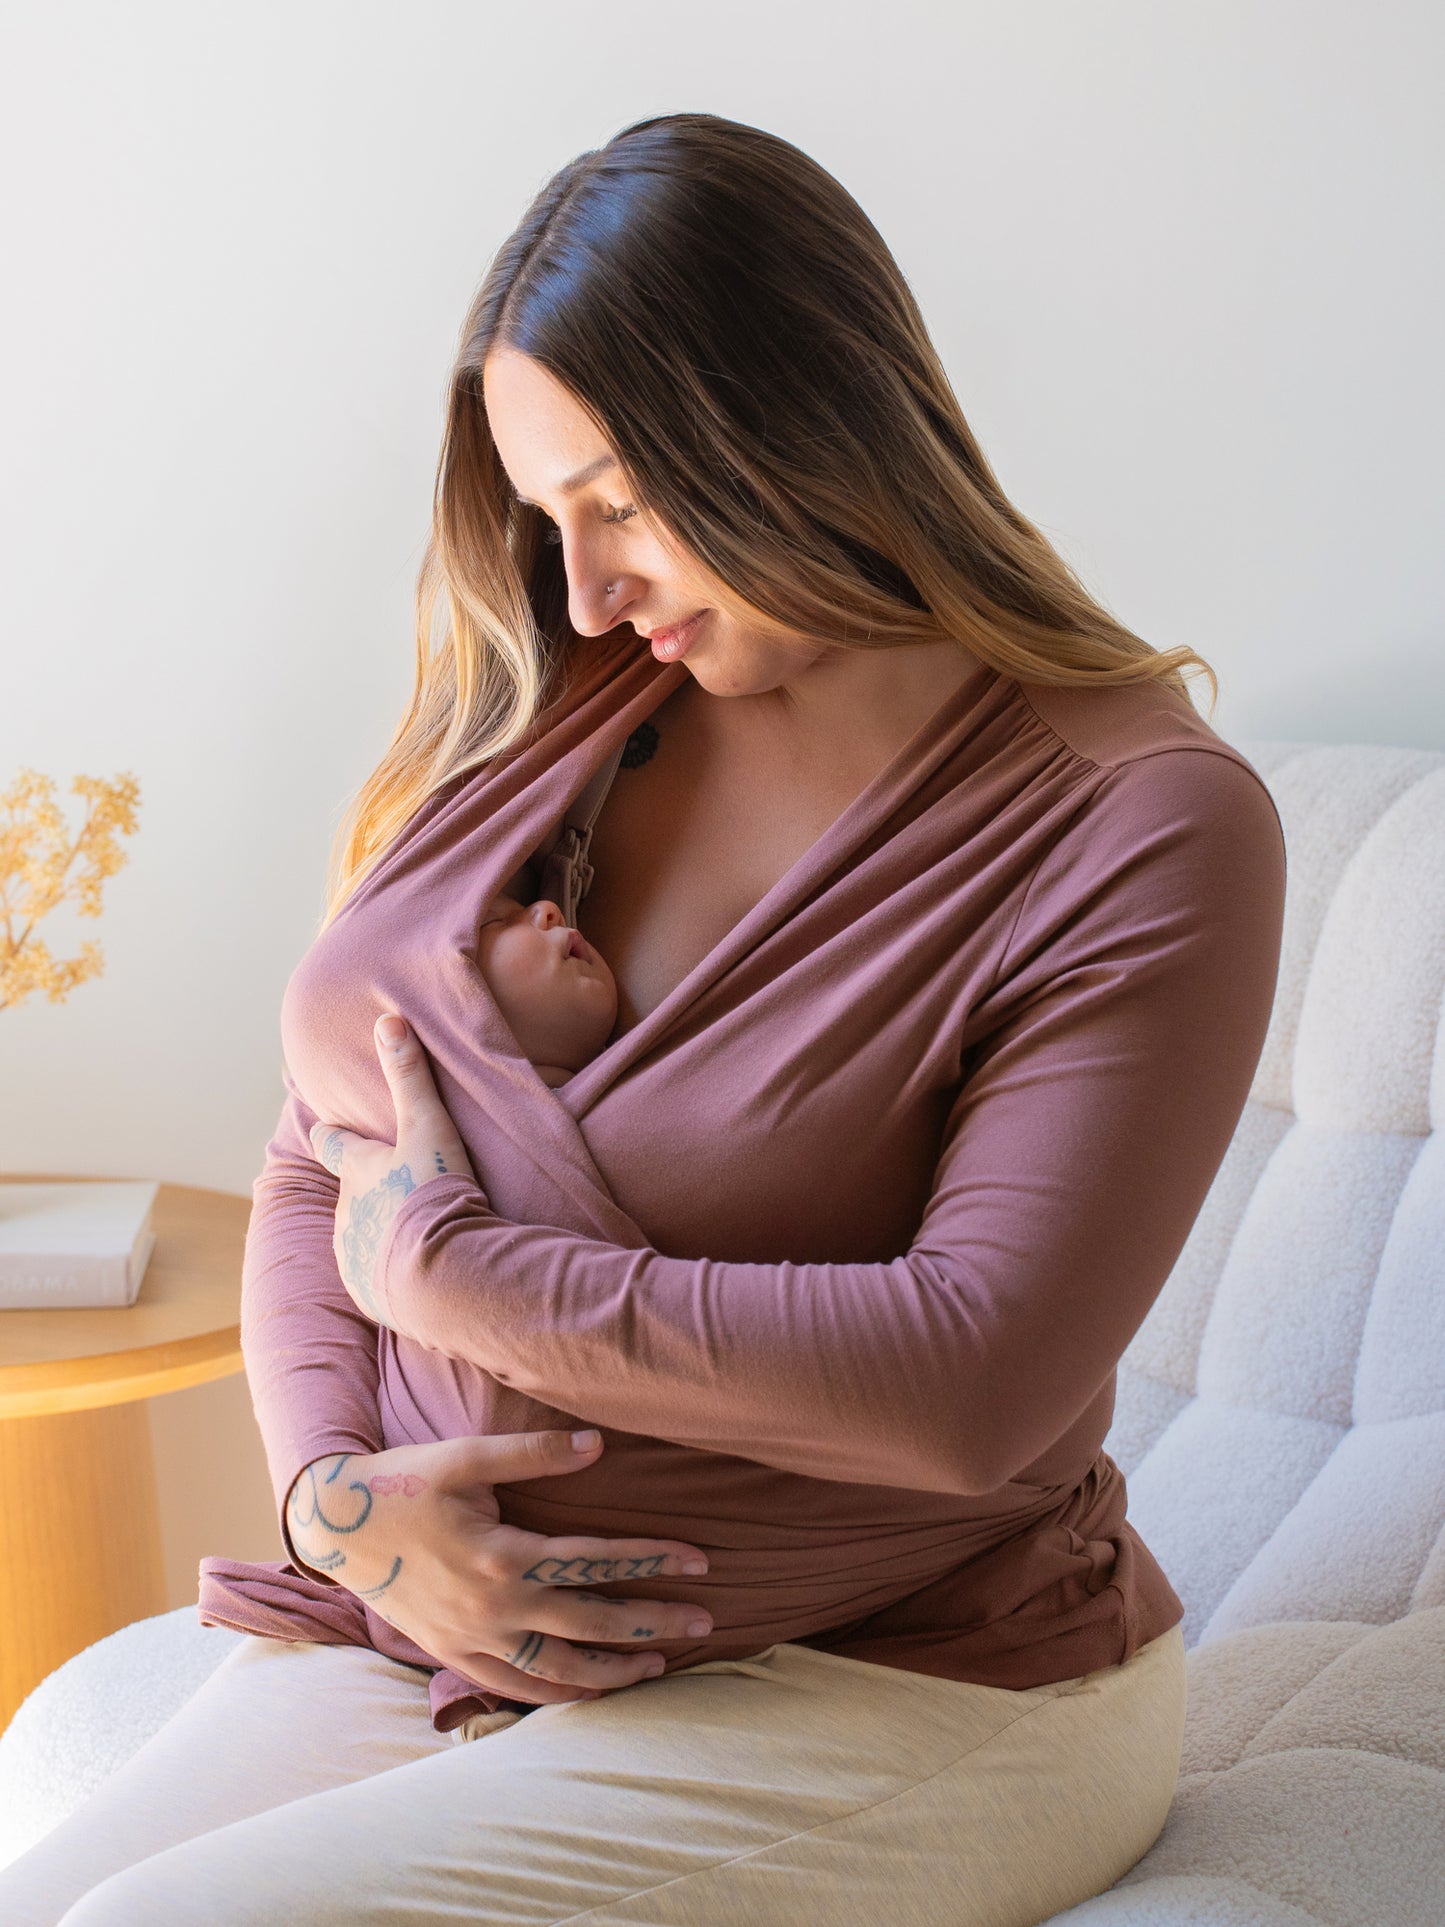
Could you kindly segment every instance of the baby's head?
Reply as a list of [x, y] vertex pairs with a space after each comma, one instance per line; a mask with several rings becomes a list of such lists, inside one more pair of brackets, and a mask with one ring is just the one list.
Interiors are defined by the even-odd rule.
[[545, 896], [528, 905], [503, 891], [485, 905], [477, 931], [476, 958], [500, 1012], [525, 1053], [549, 1085], [559, 1086], [603, 1049], [617, 1018], [617, 989], [612, 973], [599, 954], [565, 923], [559, 906]]

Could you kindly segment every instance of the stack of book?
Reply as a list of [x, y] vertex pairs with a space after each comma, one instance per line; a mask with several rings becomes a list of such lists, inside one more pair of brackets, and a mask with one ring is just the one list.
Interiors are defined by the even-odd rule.
[[0, 1183], [0, 1310], [92, 1307], [120, 1307], [133, 1305], [155, 1243], [153, 1216], [159, 1183], [126, 1181]]

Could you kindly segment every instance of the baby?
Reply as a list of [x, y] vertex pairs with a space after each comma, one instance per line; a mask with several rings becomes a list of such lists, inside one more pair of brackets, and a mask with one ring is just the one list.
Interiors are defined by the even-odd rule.
[[501, 891], [485, 905], [476, 934], [477, 965], [505, 1022], [545, 1083], [554, 1088], [564, 1083], [603, 1048], [615, 1024], [618, 1003], [616, 983], [607, 964], [574, 927], [567, 925], [557, 904], [544, 896], [529, 904]]

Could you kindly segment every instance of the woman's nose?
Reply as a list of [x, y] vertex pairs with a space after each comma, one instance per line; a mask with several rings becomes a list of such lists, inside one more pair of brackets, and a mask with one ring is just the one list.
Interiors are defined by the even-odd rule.
[[637, 578], [623, 573], [618, 567], [609, 571], [588, 565], [584, 571], [568, 570], [569, 598], [569, 618], [574, 629], [580, 635], [593, 636], [602, 635], [622, 621], [626, 610], [636, 598]]

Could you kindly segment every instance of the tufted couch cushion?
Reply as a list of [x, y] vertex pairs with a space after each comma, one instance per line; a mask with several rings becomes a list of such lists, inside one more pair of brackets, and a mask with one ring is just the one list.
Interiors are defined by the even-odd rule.
[[1232, 1926], [1439, 1927], [1445, 1920], [1445, 1140], [1434, 1127], [1445, 1111], [1445, 754], [1391, 748], [1245, 741], [1238, 745], [1270, 786], [1286, 831], [1288, 882], [1281, 972], [1270, 1026], [1247, 1109], [1183, 1254], [1121, 1363], [1108, 1449], [1128, 1478], [1130, 1516], [1184, 1599], [1190, 1699], [1180, 1785], [1161, 1839], [1109, 1893], [1057, 1918], [1078, 1927], [1207, 1921]]
[[[1289, 864], [1284, 945], [1274, 1013], [1248, 1106], [1183, 1254], [1122, 1362], [1108, 1449], [1128, 1478], [1130, 1515], [1185, 1601], [1190, 1701], [1180, 1786], [1160, 1840], [1111, 1891], [1055, 1919], [1072, 1927], [1439, 1927], [1445, 1920], [1445, 1142], [1433, 1128], [1445, 1111], [1445, 754], [1368, 746], [1246, 741], [1238, 745], [1270, 786], [1284, 822]], [[173, 1645], [193, 1685], [236, 1636], [197, 1628], [189, 1608], [101, 1641], [36, 1688], [0, 1745], [0, 1864], [70, 1809], [172, 1710], [169, 1698], [147, 1707], [137, 1684]], [[95, 1695], [116, 1707], [101, 1754], [83, 1755]]]
[[7, 1865], [75, 1809], [190, 1697], [242, 1635], [223, 1629], [202, 1627], [193, 1605], [138, 1621], [85, 1649], [55, 1671], [27, 1696], [0, 1738], [0, 1869]]

